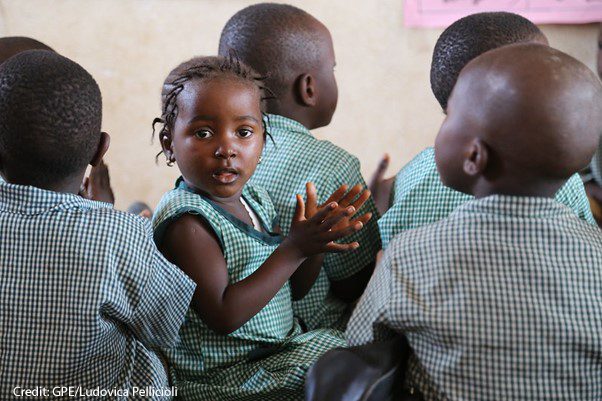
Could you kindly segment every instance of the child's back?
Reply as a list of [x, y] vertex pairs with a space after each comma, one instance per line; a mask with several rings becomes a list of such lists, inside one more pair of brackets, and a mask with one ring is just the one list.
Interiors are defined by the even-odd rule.
[[152, 400], [163, 394], [168, 384], [165, 369], [154, 347], [169, 347], [175, 344], [194, 286], [185, 275], [162, 257], [154, 245], [150, 225], [141, 218], [113, 210], [110, 204], [86, 200], [76, 195], [87, 164], [99, 162], [108, 146], [108, 135], [100, 132], [101, 106], [100, 92], [92, 77], [78, 65], [63, 57], [47, 51], [30, 51], [15, 56], [0, 67], [0, 169], [7, 182], [0, 184], [0, 292], [2, 323], [0, 327], [1, 351], [0, 399], [22, 396], [20, 389], [48, 388], [50, 397], [69, 395], [51, 391], [57, 386], [74, 387], [78, 396], [86, 396], [85, 389], [114, 390], [99, 396], [117, 398], [134, 395], [134, 387], [152, 387], [158, 393], [149, 395]]
[[477, 197], [456, 209], [447, 219], [406, 232], [393, 240], [351, 319], [347, 334], [352, 345], [380, 339], [392, 330], [405, 333], [413, 350], [407, 369], [406, 387], [420, 392], [425, 400], [451, 399], [500, 400], [596, 399], [602, 389], [602, 272], [602, 238], [597, 228], [578, 218], [569, 208], [551, 198], [573, 173], [586, 165], [595, 149], [600, 130], [602, 90], [595, 76], [582, 63], [548, 47], [528, 44], [503, 47], [478, 57], [463, 70], [449, 103], [448, 114], [436, 142], [437, 165], [445, 184]]

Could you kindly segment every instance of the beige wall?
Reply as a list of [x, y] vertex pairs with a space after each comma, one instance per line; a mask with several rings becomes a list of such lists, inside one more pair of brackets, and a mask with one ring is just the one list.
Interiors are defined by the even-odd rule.
[[[62, 54], [82, 64], [98, 81], [104, 97], [104, 129], [112, 135], [112, 143], [107, 158], [117, 199], [117, 208], [125, 208], [133, 200], [142, 199], [154, 206], [178, 175], [176, 167], [168, 168], [161, 159], [158, 166], [153, 160], [160, 147], [150, 143], [152, 119], [159, 114], [160, 85], [171, 68], [194, 55], [216, 53], [220, 29], [234, 12], [257, 1], [226, 0], [0, 0], [0, 34], [31, 36], [46, 43]], [[368, 177], [383, 152], [391, 153], [393, 171], [399, 168], [423, 148], [432, 144], [443, 116], [429, 88], [429, 67], [432, 48], [441, 30], [405, 29], [403, 25], [402, 0], [287, 0], [311, 13], [328, 26], [333, 36], [338, 66], [336, 71], [340, 91], [339, 106], [330, 126], [316, 131], [318, 137], [328, 139], [360, 157], [363, 174]], [[552, 45], [578, 58], [594, 68], [597, 37], [597, 25], [581, 26], [545, 26], [544, 30]]]

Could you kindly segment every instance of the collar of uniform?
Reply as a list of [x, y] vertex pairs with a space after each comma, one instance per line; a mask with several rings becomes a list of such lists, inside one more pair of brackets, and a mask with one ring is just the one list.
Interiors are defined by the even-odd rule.
[[492, 195], [484, 198], [472, 200], [457, 208], [454, 214], [461, 213], [473, 213], [526, 218], [546, 218], [566, 216], [571, 216], [575, 217], [571, 209], [551, 198], [537, 197], [529, 197], [498, 195]]
[[298, 133], [307, 135], [312, 136], [311, 132], [302, 124], [294, 120], [279, 115], [271, 114], [267, 114], [266, 124], [268, 128], [268, 132], [273, 135], [277, 135], [279, 130], [290, 132], [292, 131]]
[[93, 209], [112, 208], [112, 204], [96, 201], [91, 201], [74, 194], [62, 193], [46, 190], [31, 186], [15, 185], [4, 182], [0, 184], [0, 211], [27, 215], [40, 214], [50, 210], [87, 209]]

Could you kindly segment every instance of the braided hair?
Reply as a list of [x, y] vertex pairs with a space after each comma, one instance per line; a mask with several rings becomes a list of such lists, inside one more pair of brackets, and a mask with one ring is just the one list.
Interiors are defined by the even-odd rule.
[[[154, 119], [152, 125], [154, 139], [156, 123], [160, 125], [158, 134], [160, 143], [165, 138], [170, 136], [178, 114], [177, 98], [185, 87], [186, 83], [195, 80], [210, 80], [225, 77], [232, 78], [244, 83], [252, 84], [260, 91], [261, 109], [263, 117], [262, 122], [264, 138], [268, 136], [273, 140], [267, 129], [266, 123], [267, 117], [264, 111], [264, 101], [274, 97], [272, 93], [263, 83], [265, 78], [243, 63], [233, 53], [227, 57], [219, 56], [204, 56], [196, 57], [182, 63], [172, 70], [164, 81], [161, 96], [162, 111], [161, 116]], [[163, 153], [163, 150], [157, 154], [156, 159]], [[167, 164], [171, 166], [172, 161], [168, 160]]]

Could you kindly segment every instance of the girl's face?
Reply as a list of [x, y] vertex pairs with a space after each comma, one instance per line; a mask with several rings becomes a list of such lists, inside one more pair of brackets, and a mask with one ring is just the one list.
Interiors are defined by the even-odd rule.
[[195, 80], [187, 83], [177, 99], [178, 113], [172, 132], [170, 148], [186, 183], [190, 186], [217, 200], [225, 200], [239, 197], [243, 187], [255, 170], [264, 146], [264, 137], [260, 104], [260, 90], [254, 86], [225, 76], [207, 81]]

